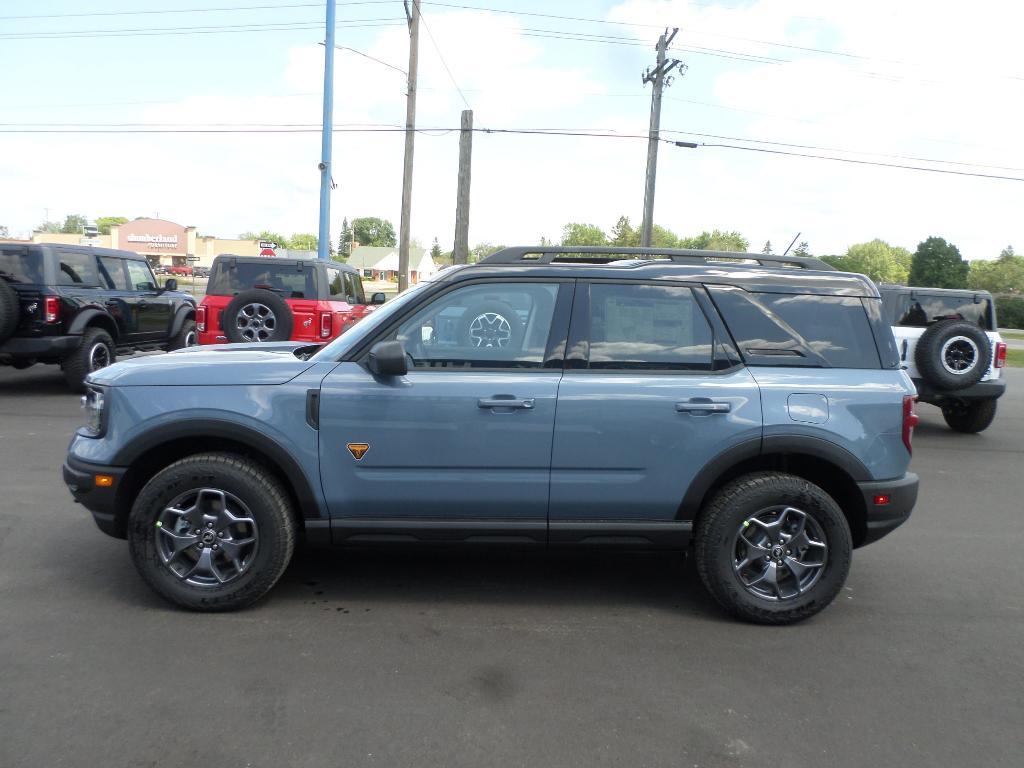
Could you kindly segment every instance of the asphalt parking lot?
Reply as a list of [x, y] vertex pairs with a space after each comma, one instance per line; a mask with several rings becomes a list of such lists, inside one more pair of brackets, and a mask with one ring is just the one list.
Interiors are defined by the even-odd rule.
[[831, 608], [799, 626], [771, 629], [741, 624], [722, 616], [678, 557], [663, 555], [301, 553], [271, 595], [252, 609], [227, 615], [197, 615], [170, 608], [145, 587], [130, 564], [126, 544], [100, 534], [85, 510], [73, 504], [59, 474], [68, 438], [80, 421], [78, 398], [66, 392], [57, 368], [37, 366], [25, 372], [0, 367], [0, 766], [680, 766], [966, 766], [1019, 764], [1024, 703], [1024, 370], [1008, 370], [1010, 388], [992, 429], [975, 437], [949, 432], [936, 409], [922, 405], [913, 468], [922, 478], [921, 497], [911, 522], [877, 544], [856, 552], [847, 587]]

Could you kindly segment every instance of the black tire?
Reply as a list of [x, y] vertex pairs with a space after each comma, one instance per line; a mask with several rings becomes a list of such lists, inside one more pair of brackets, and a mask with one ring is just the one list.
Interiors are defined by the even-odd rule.
[[198, 345], [198, 339], [195, 321], [190, 319], [186, 319], [178, 333], [171, 339], [168, 349], [170, 351], [176, 350]]
[[17, 370], [24, 370], [30, 368], [36, 363], [36, 359], [32, 358], [19, 358], [11, 361], [10, 365]]
[[[296, 524], [288, 494], [274, 476], [258, 463], [237, 455], [225, 453], [204, 453], [179, 460], [156, 474], [144, 487], [133, 505], [129, 519], [128, 534], [131, 557], [142, 578], [159, 594], [172, 603], [195, 611], [228, 611], [248, 606], [262, 597], [273, 587], [287, 567], [295, 547]], [[223, 492], [223, 503], [236, 518], [254, 520], [254, 527], [236, 537], [239, 528], [226, 525], [227, 537], [218, 536], [222, 518], [219, 514], [206, 515], [192, 512], [184, 531], [163, 526], [164, 518], [185, 520], [186, 515], [173, 515], [167, 511], [171, 504], [186, 505], [190, 502], [175, 500], [193, 498], [201, 488]], [[206, 583], [190, 583], [186, 578], [199, 579], [203, 569], [195, 576], [189, 576], [189, 570], [201, 563], [204, 553], [208, 563], [218, 564]], [[226, 545], [233, 540], [244, 543], [246, 536], [253, 537], [255, 544], [238, 544], [234, 553], [242, 567], [234, 565]], [[165, 562], [169, 549], [193, 539], [195, 544], [181, 547]], [[200, 527], [201, 536], [193, 536], [187, 527], [194, 524]], [[247, 554], [241, 551], [242, 546], [249, 547]], [[209, 494], [203, 498], [216, 499], [215, 495]], [[204, 545], [205, 537], [213, 542]], [[230, 577], [220, 582], [221, 575]]]
[[[69, 388], [75, 392], [83, 392], [85, 379], [88, 374], [103, 367], [112, 364], [116, 361], [116, 350], [112, 338], [105, 330], [95, 327], [88, 327], [83, 334], [79, 346], [63, 358], [61, 362], [66, 382]], [[105, 355], [101, 347], [106, 349]]]
[[518, 351], [523, 347], [524, 326], [515, 310], [506, 303], [496, 300], [485, 300], [466, 309], [458, 323], [458, 339], [460, 344], [473, 347], [485, 347]]
[[[238, 293], [227, 306], [221, 317], [221, 325], [229, 341], [235, 343], [282, 341], [290, 340], [294, 325], [294, 317], [291, 309], [282, 297], [271, 291], [263, 289], [254, 289]], [[255, 318], [261, 317], [261, 312], [256, 312], [251, 319], [244, 317], [249, 306], [264, 307], [273, 317], [273, 328], [268, 327], [268, 315], [263, 315], [259, 323], [254, 323]], [[248, 324], [243, 328], [239, 328], [239, 315], [243, 315], [241, 322]]]
[[[703, 510], [698, 521], [694, 554], [699, 575], [707, 590], [724, 609], [736, 617], [755, 623], [779, 625], [795, 623], [816, 614], [830, 604], [842, 588], [849, 571], [852, 555], [852, 539], [846, 519], [836, 502], [819, 487], [799, 477], [782, 473], [758, 472], [738, 478], [721, 488]], [[797, 556], [806, 562], [819, 558], [816, 571], [805, 571], [805, 578], [810, 578], [802, 592], [796, 587], [795, 572], [786, 565], [776, 567], [774, 561], [763, 564], [766, 572], [781, 573], [784, 589], [774, 588], [775, 599], [755, 594], [756, 589], [767, 589], [767, 583], [746, 585], [741, 578], [746, 571], [736, 566], [749, 561], [755, 575], [763, 560], [753, 548], [749, 550], [741, 537], [748, 529], [758, 534], [764, 529], [750, 523], [761, 517], [774, 515], [773, 509], [779, 509], [779, 524], [792, 526], [799, 523], [811, 531], [805, 551]], [[786, 555], [785, 527], [781, 527], [778, 541], [769, 549], [762, 550], [787, 562], [794, 560]], [[822, 555], [819, 547], [810, 545], [820, 536], [827, 548]], [[801, 517], [787, 511], [793, 507]], [[798, 541], [794, 535], [789, 541]]]
[[997, 408], [997, 401], [993, 399], [949, 402], [942, 406], [943, 417], [950, 428], [961, 433], [977, 433], [986, 429], [993, 423]]
[[4, 279], [0, 277], [0, 343], [6, 341], [16, 330], [19, 324], [20, 308], [20, 301], [17, 293]]
[[919, 339], [915, 351], [915, 361], [922, 379], [943, 390], [958, 390], [977, 384], [989, 369], [991, 358], [991, 345], [987, 335], [979, 326], [963, 320], [949, 320], [936, 323], [928, 328]]

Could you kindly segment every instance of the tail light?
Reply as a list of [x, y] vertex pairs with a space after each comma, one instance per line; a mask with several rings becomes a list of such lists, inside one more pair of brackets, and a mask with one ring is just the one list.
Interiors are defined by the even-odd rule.
[[995, 368], [1002, 368], [1005, 366], [1007, 351], [1007, 344], [1004, 342], [998, 342], [996, 346], [994, 365]]
[[44, 299], [44, 322], [48, 324], [56, 323], [60, 317], [60, 301], [59, 297], [53, 296], [46, 296]]
[[912, 455], [912, 440], [914, 427], [918, 426], [919, 418], [914, 410], [914, 404], [917, 399], [915, 395], [905, 395], [903, 399], [902, 424], [902, 440], [908, 451]]
[[333, 332], [333, 318], [332, 313], [326, 312], [321, 313], [320, 322], [320, 334], [321, 338], [330, 338]]
[[196, 328], [198, 332], [206, 332], [206, 322], [207, 310], [205, 306], [199, 306], [196, 311]]

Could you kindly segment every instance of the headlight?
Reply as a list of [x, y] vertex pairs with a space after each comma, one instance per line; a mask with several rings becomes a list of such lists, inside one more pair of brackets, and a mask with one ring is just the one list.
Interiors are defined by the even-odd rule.
[[105, 419], [106, 398], [102, 390], [90, 386], [81, 399], [82, 407], [85, 414], [85, 423], [83, 429], [89, 436], [99, 437], [104, 433], [106, 424]]

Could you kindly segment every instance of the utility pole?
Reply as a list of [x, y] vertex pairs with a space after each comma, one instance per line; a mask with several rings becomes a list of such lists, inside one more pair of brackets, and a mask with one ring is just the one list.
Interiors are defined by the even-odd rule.
[[409, 273], [410, 230], [416, 102], [420, 0], [411, 0], [412, 8], [410, 13], [408, 0], [405, 4], [409, 25], [410, 42], [408, 76], [407, 103], [401, 219], [400, 224], [399, 259], [399, 274], [398, 291], [403, 291], [408, 287]]
[[473, 117], [473, 110], [463, 110], [461, 114], [461, 128], [459, 149], [458, 184], [454, 250], [453, 259], [454, 264], [468, 264], [468, 235], [470, 200], [471, 168]]
[[333, 80], [336, 0], [326, 0], [324, 92], [323, 97], [322, 156], [318, 166], [321, 175], [318, 242], [318, 259], [329, 260], [330, 236], [329, 218], [330, 214], [330, 193], [333, 185], [331, 172], [333, 117]]
[[657, 55], [655, 68], [646, 70], [642, 79], [643, 83], [653, 82], [645, 188], [643, 217], [641, 233], [641, 246], [650, 247], [652, 238], [656, 172], [659, 137], [662, 96], [663, 87], [669, 84], [671, 79], [666, 76], [681, 63], [678, 59], [666, 59], [667, 48], [678, 32], [678, 28], [673, 28], [670, 33], [667, 28], [660, 37], [656, 46]]

